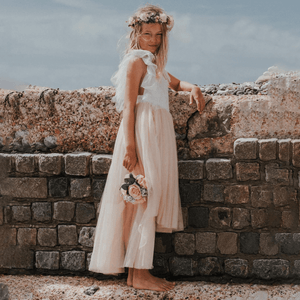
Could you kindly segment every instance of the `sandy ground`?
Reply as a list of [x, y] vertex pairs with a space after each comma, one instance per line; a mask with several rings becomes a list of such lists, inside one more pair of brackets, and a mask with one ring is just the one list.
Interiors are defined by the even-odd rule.
[[[0, 275], [0, 283], [6, 284], [9, 290], [10, 300], [57, 300], [66, 299], [70, 300], [101, 299], [161, 299], [165, 300], [172, 299], [193, 299], [210, 300], [214, 299], [219, 300], [227, 299], [234, 300], [266, 300], [270, 299], [283, 300], [300, 300], [300, 286], [291, 284], [276, 285], [240, 284], [217, 284], [199, 281], [195, 282], [177, 281], [174, 290], [167, 292], [156, 292], [141, 290], [137, 290], [126, 286], [125, 280], [106, 280], [100, 281], [94, 278], [81, 277], [77, 276], [73, 277], [65, 276], [41, 276], [19, 275]], [[94, 286], [100, 288], [92, 295], [86, 295], [85, 291]]]

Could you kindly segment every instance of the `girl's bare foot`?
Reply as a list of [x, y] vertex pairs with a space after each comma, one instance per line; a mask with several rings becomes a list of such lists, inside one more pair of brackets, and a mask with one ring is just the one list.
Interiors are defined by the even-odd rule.
[[175, 284], [176, 283], [170, 282], [167, 281], [167, 280], [155, 277], [150, 274], [148, 270], [144, 269], [134, 269], [133, 274], [133, 287], [137, 289], [144, 289], [158, 291], [162, 292], [163, 291], [168, 291], [174, 288]]
[[128, 268], [128, 272], [127, 285], [129, 286], [133, 286], [133, 270], [135, 269], [131, 268]]

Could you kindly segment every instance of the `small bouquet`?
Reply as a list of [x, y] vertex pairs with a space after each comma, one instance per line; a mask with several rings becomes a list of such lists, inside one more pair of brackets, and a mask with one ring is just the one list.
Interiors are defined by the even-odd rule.
[[120, 188], [124, 201], [129, 202], [133, 204], [137, 204], [145, 202], [148, 194], [147, 187], [146, 178], [142, 175], [138, 175], [135, 177], [132, 173], [125, 175], [124, 182]]

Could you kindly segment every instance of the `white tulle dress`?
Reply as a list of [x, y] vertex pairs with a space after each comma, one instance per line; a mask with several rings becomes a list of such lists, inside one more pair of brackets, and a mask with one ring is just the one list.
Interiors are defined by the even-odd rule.
[[140, 269], [153, 269], [153, 260], [155, 236], [155, 232], [170, 232], [183, 230], [183, 224], [178, 182], [178, 172], [176, 142], [172, 116], [169, 111], [168, 88], [169, 77], [166, 71], [158, 80], [156, 76], [156, 65], [152, 62], [154, 57], [151, 52], [144, 50], [133, 50], [125, 55], [119, 66], [118, 72], [112, 77], [112, 81], [116, 88], [116, 94], [113, 99], [116, 103], [116, 107], [119, 112], [123, 109], [125, 87], [128, 62], [134, 57], [141, 57], [147, 66], [147, 72], [141, 85], [144, 90], [144, 94], [138, 97], [136, 105], [135, 137], [138, 160], [147, 181], [148, 189], [147, 202], [136, 205], [135, 214], [130, 233], [127, 249], [125, 247], [123, 232], [123, 216], [125, 204], [120, 194], [120, 187], [124, 180], [124, 176], [129, 172], [122, 166], [125, 153], [125, 145], [123, 127], [123, 120], [121, 122], [115, 144], [112, 162], [99, 208], [100, 209], [94, 238], [94, 246], [89, 267], [90, 271], [106, 274], [115, 274], [124, 272], [124, 267], [128, 267]]

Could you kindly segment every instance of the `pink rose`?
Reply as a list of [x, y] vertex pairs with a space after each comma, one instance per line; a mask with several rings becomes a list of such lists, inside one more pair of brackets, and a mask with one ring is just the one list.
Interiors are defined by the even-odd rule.
[[147, 182], [144, 176], [142, 175], [138, 175], [136, 178], [137, 181], [140, 186], [146, 189], [147, 189]]
[[142, 197], [141, 194], [140, 188], [135, 184], [131, 184], [133, 185], [130, 185], [128, 191], [130, 196], [131, 196], [135, 199], [137, 199]]

